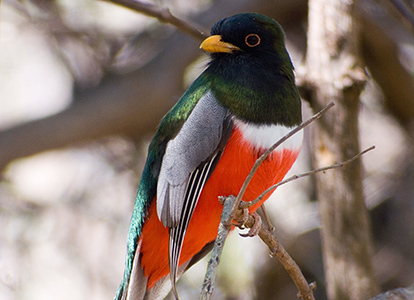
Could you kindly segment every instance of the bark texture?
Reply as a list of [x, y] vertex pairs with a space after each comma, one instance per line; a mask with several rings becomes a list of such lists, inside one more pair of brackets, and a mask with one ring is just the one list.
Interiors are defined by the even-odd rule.
[[[360, 151], [358, 121], [359, 96], [364, 86], [365, 78], [357, 53], [357, 27], [354, 17], [354, 5], [353, 1], [323, 0], [310, 0], [309, 7], [308, 49], [306, 60], [307, 64], [307, 77], [309, 85], [308, 96], [312, 107], [315, 112], [332, 100], [338, 105], [313, 126], [314, 130], [312, 141], [314, 150], [314, 161], [317, 168], [343, 161]], [[378, 287], [374, 277], [371, 263], [372, 245], [368, 215], [364, 202], [362, 183], [362, 167], [359, 160], [351, 164], [316, 178], [317, 196], [320, 207], [325, 274], [328, 298], [337, 300], [341, 299], [367, 299], [378, 293]]]

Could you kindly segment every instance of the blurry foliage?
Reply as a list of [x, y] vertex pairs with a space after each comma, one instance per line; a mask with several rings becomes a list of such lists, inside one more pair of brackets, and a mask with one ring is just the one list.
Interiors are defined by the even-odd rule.
[[[151, 125], [140, 138], [128, 136], [124, 132], [87, 143], [78, 143], [66, 149], [53, 150], [11, 162], [2, 174], [0, 187], [0, 299], [111, 299], [122, 277], [126, 238], [136, 187], [145, 158], [147, 144], [155, 127]], [[129, 75], [157, 58], [176, 31], [170, 26], [160, 24], [155, 20], [103, 1], [61, 0], [57, 1], [39, 0], [24, 1], [6, 0], [1, 3], [0, 44], [0, 128], [6, 132], [9, 128], [62, 111], [87, 97], [74, 97], [80, 90], [89, 93], [104, 86], [108, 77], [130, 80]], [[386, 70], [367, 69], [378, 81], [370, 80], [362, 97], [361, 112], [361, 147], [375, 144], [378, 150], [364, 158], [366, 173], [364, 184], [367, 205], [371, 210], [372, 224], [376, 245], [374, 264], [376, 275], [384, 290], [412, 284], [414, 280], [414, 153], [413, 148], [414, 122], [400, 119], [401, 111], [410, 116], [413, 99], [388, 110], [393, 100], [387, 90], [392, 84], [408, 96], [414, 85], [414, 42], [410, 23], [387, 1], [361, 1], [361, 18], [380, 26], [362, 39], [364, 60], [373, 59], [372, 66], [384, 62], [383, 56], [377, 62], [370, 38], [382, 45], [392, 42], [392, 58], [412, 76], [408, 85], [387, 81]], [[325, 297], [317, 211], [312, 180], [307, 179], [279, 189], [268, 207], [272, 215], [278, 235], [310, 281], [318, 282], [317, 300]], [[267, 248], [256, 239], [242, 239], [233, 234], [221, 263], [216, 299], [294, 299], [296, 289], [278, 262], [268, 258]], [[299, 6], [295, 1], [280, 1], [286, 11], [265, 10], [268, 15], [284, 16], [282, 24], [287, 31], [288, 44], [300, 78], [300, 57], [304, 57], [306, 5]], [[173, 0], [154, 2], [168, 7], [178, 16], [190, 19], [209, 13], [212, 6], [227, 5], [219, 2]], [[205, 268], [203, 261], [183, 276], [178, 289], [184, 300], [197, 298]], [[309, 168], [307, 141], [293, 172]], [[165, 95], [165, 103], [170, 103], [180, 95]], [[199, 73], [202, 69], [197, 65], [189, 74]], [[407, 8], [413, 9], [414, 3], [406, 1]], [[24, 140], [18, 142], [23, 147], [29, 147]], [[308, 106], [304, 104], [305, 114], [309, 114]], [[110, 112], [102, 110], [103, 117]], [[297, 5], [289, 11], [286, 7]]]

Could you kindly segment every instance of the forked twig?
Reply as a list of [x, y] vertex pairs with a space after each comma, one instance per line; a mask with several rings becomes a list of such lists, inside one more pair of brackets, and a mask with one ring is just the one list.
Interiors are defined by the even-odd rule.
[[267, 189], [255, 199], [252, 201], [244, 201], [240, 203], [239, 207], [243, 209], [250, 207], [259, 202], [269, 193], [278, 187], [287, 183], [294, 180], [312, 175], [318, 173], [337, 168], [340, 168], [352, 162], [364, 154], [376, 148], [374, 145], [370, 147], [357, 154], [351, 158], [343, 162], [328, 166], [313, 170], [299, 174], [292, 175], [292, 176], [272, 186]]

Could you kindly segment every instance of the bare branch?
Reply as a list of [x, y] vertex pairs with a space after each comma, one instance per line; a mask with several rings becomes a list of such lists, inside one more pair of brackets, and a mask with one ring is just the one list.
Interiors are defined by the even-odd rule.
[[274, 232], [275, 228], [272, 224], [268, 215], [267, 210], [265, 207], [265, 206], [264, 202], [260, 207], [262, 211], [263, 215], [263, 216], [265, 219], [265, 221], [267, 225], [267, 229], [272, 232]]
[[138, 1], [139, 0], [107, 0], [107, 1], [123, 6], [151, 17], [157, 18], [161, 22], [171, 24], [178, 28], [180, 30], [196, 38], [196, 39], [203, 40], [206, 36], [206, 32], [210, 32], [206, 29], [200, 27], [200, 25], [187, 21], [178, 18], [173, 15], [168, 8], [158, 6], [151, 3]]
[[259, 202], [270, 192], [271, 192], [278, 187], [294, 180], [312, 175], [318, 173], [337, 168], [340, 168], [352, 162], [364, 154], [376, 148], [372, 146], [357, 154], [351, 158], [343, 162], [328, 166], [320, 168], [299, 174], [292, 175], [292, 176], [270, 187], [255, 199], [252, 201], [247, 202], [244, 201], [240, 203], [240, 208], [244, 209], [250, 207]]

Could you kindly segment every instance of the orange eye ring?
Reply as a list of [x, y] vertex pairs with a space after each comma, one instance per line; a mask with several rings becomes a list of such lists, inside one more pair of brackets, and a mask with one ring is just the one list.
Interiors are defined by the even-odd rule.
[[[246, 45], [250, 47], [255, 47], [260, 44], [261, 40], [259, 36], [259, 35], [253, 33], [246, 36], [245, 41]], [[253, 42], [252, 40], [253, 37]]]

